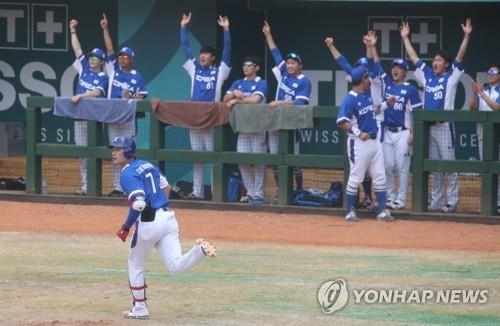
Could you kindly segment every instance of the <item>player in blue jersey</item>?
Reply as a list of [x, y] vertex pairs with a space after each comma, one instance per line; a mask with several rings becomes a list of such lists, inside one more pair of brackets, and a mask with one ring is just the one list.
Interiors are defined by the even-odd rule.
[[[264, 21], [264, 25], [262, 30], [266, 39], [267, 44], [276, 65], [272, 70], [275, 77], [278, 82], [275, 100], [268, 104], [274, 107], [280, 105], [308, 105], [310, 101], [311, 87], [311, 82], [309, 78], [302, 73], [303, 63], [301, 56], [293, 52], [289, 53], [283, 58], [281, 53], [275, 42], [271, 33], [271, 28], [267, 21]], [[268, 133], [269, 137], [269, 149], [270, 153], [274, 154], [278, 153], [278, 131], [273, 131]], [[303, 189], [303, 170], [299, 167], [294, 167], [294, 174], [297, 192]], [[299, 147], [298, 140], [295, 139], [294, 153], [299, 154]], [[275, 167], [274, 170], [275, 180], [277, 185], [277, 172]], [[298, 136], [296, 131], [295, 136]]]
[[[383, 89], [380, 74], [375, 72], [373, 58], [366, 41], [367, 34], [362, 38], [366, 48], [366, 56], [359, 58], [354, 64], [354, 66], [361, 66], [367, 69], [368, 71], [370, 82], [370, 87], [369, 91], [375, 106], [379, 104], [384, 100], [382, 99]], [[350, 81], [350, 74], [353, 67], [337, 48], [336, 48], [333, 37], [328, 37], [324, 40], [326, 45], [335, 60], [347, 75], [347, 80]], [[365, 196], [361, 202], [361, 206], [370, 210], [377, 210], [378, 202], [372, 198], [372, 181], [371, 176], [367, 174], [363, 180], [362, 185]], [[381, 123], [383, 118], [383, 114], [377, 114], [376, 116], [379, 132], [381, 128]], [[380, 132], [379, 133], [379, 140], [380, 138]]]
[[[243, 61], [243, 70], [244, 78], [234, 81], [227, 91], [223, 101], [232, 105], [240, 103], [254, 104], [266, 102], [268, 88], [266, 80], [257, 75], [261, 67], [261, 59], [255, 56], [246, 56]], [[255, 171], [252, 171], [252, 165], [244, 164], [239, 165], [243, 183], [247, 190], [248, 201], [250, 205], [262, 205], [264, 202], [265, 175], [266, 165], [257, 165], [254, 167]], [[237, 141], [237, 152], [250, 153], [266, 153], [266, 132], [256, 132], [248, 133], [240, 132]]]
[[352, 69], [350, 74], [352, 85], [352, 89], [345, 97], [340, 106], [336, 122], [339, 127], [347, 133], [347, 152], [349, 157], [350, 169], [349, 177], [346, 187], [346, 202], [347, 214], [345, 218], [347, 221], [354, 222], [360, 220], [354, 211], [357, 198], [358, 188], [362, 182], [367, 172], [371, 175], [374, 183], [374, 191], [379, 205], [379, 209], [377, 219], [385, 221], [393, 221], [394, 218], [386, 207], [386, 178], [384, 170], [384, 163], [383, 152], [381, 143], [377, 139], [378, 129], [372, 99], [369, 92], [370, 82], [368, 72], [364, 67], [359, 66]]
[[[392, 61], [391, 68], [391, 73], [389, 76], [382, 68], [376, 47], [377, 39], [376, 35], [371, 31], [366, 39], [374, 61], [375, 71], [381, 78], [384, 92], [383, 96], [385, 100], [379, 108], [383, 113], [384, 117], [382, 124], [382, 139], [387, 185], [387, 206], [393, 209], [401, 209], [405, 207], [407, 194], [411, 156], [411, 146], [413, 139], [413, 128], [412, 111], [421, 108], [422, 104], [418, 90], [412, 85], [406, 81], [406, 76], [409, 66], [406, 60], [402, 58], [398, 58]], [[399, 177], [398, 187], [396, 192], [394, 176], [397, 173]]]
[[[410, 41], [410, 27], [407, 22], [402, 24], [400, 33], [408, 56], [416, 67], [415, 77], [424, 90], [423, 104], [424, 110], [454, 110], [457, 87], [460, 79], [464, 72], [462, 63], [467, 49], [472, 28], [471, 21], [468, 17], [465, 24], [461, 24], [464, 35], [456, 56], [454, 60], [444, 51], [439, 51], [433, 58], [431, 68], [419, 58]], [[444, 173], [434, 171], [431, 175], [431, 196], [428, 210], [441, 210], [445, 212], [453, 212], [457, 209], [458, 201], [458, 173], [447, 173], [447, 192], [445, 197], [444, 190]], [[455, 160], [455, 132], [453, 122], [440, 121], [430, 126], [429, 145], [429, 158], [440, 160]]]
[[[131, 48], [127, 47], [123, 47], [116, 55], [109, 31], [107, 18], [104, 13], [100, 23], [103, 32], [103, 36], [107, 54], [106, 69], [108, 75], [110, 79], [108, 93], [108, 98], [139, 99], [143, 99], [147, 97], [148, 93], [146, 89], [142, 74], [135, 70], [132, 66], [134, 62], [135, 54]], [[108, 124], [108, 138], [112, 139], [115, 137], [125, 135], [135, 137], [136, 131], [135, 120], [128, 123], [120, 123]], [[113, 197], [122, 197], [124, 194], [119, 181], [119, 176], [120, 170], [118, 166], [114, 166], [113, 171], [113, 190], [107, 195]]]
[[129, 212], [123, 224], [116, 233], [119, 238], [125, 242], [130, 231], [135, 225], [135, 229], [131, 239], [128, 257], [128, 275], [133, 304], [132, 309], [124, 312], [124, 318], [146, 319], [149, 315], [146, 293], [147, 286], [145, 281], [144, 268], [145, 262], [154, 247], [171, 274], [180, 274], [192, 268], [206, 256], [214, 258], [217, 254], [216, 248], [208, 242], [202, 239], [196, 240], [194, 247], [183, 255], [179, 238], [179, 228], [174, 211], [170, 210], [168, 195], [170, 188], [166, 177], [158, 168], [148, 161], [140, 160], [135, 158], [136, 144], [132, 137], [124, 136], [114, 137], [108, 148], [112, 149], [112, 161], [121, 167], [120, 182], [127, 196], [129, 205]]
[[[72, 65], [78, 73], [79, 77], [75, 95], [71, 97], [71, 101], [76, 104], [83, 98], [96, 97], [105, 97], [108, 87], [108, 77], [103, 71], [103, 66], [105, 62], [106, 56], [103, 50], [95, 48], [85, 56], [82, 50], [77, 34], [78, 20], [72, 19], [69, 23], [71, 38], [71, 43], [76, 59]], [[79, 146], [87, 146], [87, 122], [82, 120], [74, 120], [74, 126], [75, 144]], [[80, 158], [79, 161], [80, 168], [81, 182], [79, 189], [74, 193], [77, 195], [86, 195], [87, 191], [87, 158]]]
[[[487, 72], [487, 82], [483, 83], [476, 81], [472, 81], [472, 89], [474, 96], [470, 102], [470, 109], [477, 111], [495, 111], [500, 112], [500, 64], [495, 64], [490, 66]], [[479, 159], [483, 161], [483, 125], [479, 122], [476, 126], [476, 130], [478, 137]], [[500, 213], [500, 175], [498, 181], [497, 208], [497, 213]]]
[[[222, 59], [220, 65], [216, 65], [216, 51], [213, 47], [206, 45], [201, 47], [198, 60], [193, 55], [190, 45], [188, 31], [188, 26], [191, 20], [191, 11], [187, 14], [183, 14], [180, 24], [180, 41], [186, 62], [183, 65], [191, 80], [191, 101], [217, 102], [221, 100], [221, 91], [223, 82], [228, 78], [231, 68], [231, 41], [228, 17], [223, 16], [219, 16], [217, 23], [224, 30], [224, 45], [222, 55]], [[206, 129], [189, 129], [191, 149], [195, 151], [213, 151], [213, 128]], [[203, 163], [195, 163], [193, 166], [193, 192], [186, 197], [192, 199], [204, 199], [203, 174]]]

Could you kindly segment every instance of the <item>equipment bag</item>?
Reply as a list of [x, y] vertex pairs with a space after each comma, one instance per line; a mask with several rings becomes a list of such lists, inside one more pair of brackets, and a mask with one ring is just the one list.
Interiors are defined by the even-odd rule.
[[227, 185], [227, 201], [230, 202], [236, 202], [240, 200], [242, 196], [246, 195], [246, 189], [243, 184], [242, 178], [239, 172], [233, 172], [228, 176]]
[[295, 193], [293, 199], [293, 204], [302, 206], [325, 207], [341, 207], [343, 203], [343, 190], [342, 183], [339, 181], [332, 182], [328, 191], [324, 192], [320, 190], [316, 189], [302, 190]]

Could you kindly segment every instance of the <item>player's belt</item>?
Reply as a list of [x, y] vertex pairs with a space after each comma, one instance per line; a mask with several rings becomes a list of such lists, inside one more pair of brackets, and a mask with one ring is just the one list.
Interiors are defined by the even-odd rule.
[[372, 139], [373, 140], [377, 138], [377, 135], [376, 134], [372, 135], [374, 134], [369, 134], [371, 140]]
[[390, 127], [386, 126], [386, 129], [391, 132], [396, 133], [401, 131], [406, 130], [406, 127]]

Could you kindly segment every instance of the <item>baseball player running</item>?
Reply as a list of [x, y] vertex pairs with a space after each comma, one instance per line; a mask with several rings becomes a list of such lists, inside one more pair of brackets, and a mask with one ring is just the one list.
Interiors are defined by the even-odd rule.
[[[108, 76], [102, 71], [106, 56], [103, 50], [95, 48], [85, 56], [82, 50], [77, 34], [78, 20], [72, 19], [69, 23], [71, 38], [71, 43], [76, 59], [73, 63], [73, 66], [79, 74], [79, 78], [76, 90], [76, 95], [71, 97], [71, 101], [76, 105], [82, 98], [95, 97], [104, 97], [108, 88]], [[75, 120], [74, 125], [75, 143], [79, 146], [87, 146], [87, 121], [79, 120]], [[80, 158], [79, 161], [80, 168], [81, 182], [79, 189], [74, 193], [77, 195], [86, 195], [87, 191], [87, 158]]]
[[160, 257], [172, 275], [185, 272], [202, 260], [204, 256], [213, 257], [217, 255], [216, 248], [208, 242], [201, 239], [196, 240], [194, 247], [184, 254], [182, 252], [179, 237], [179, 229], [174, 212], [169, 209], [168, 193], [170, 189], [167, 179], [156, 166], [147, 161], [135, 159], [136, 147], [135, 141], [130, 136], [120, 136], [114, 138], [108, 148], [112, 149], [112, 161], [121, 167], [120, 182], [126, 194], [129, 204], [129, 212], [123, 224], [116, 233], [124, 243], [131, 229], [135, 225], [135, 229], [131, 239], [128, 260], [128, 269], [129, 283], [133, 302], [132, 309], [123, 313], [125, 318], [140, 319], [145, 319], [149, 317], [149, 312], [146, 300], [146, 285], [144, 273], [145, 262], [152, 249], [156, 249]]
[[[375, 68], [376, 73], [381, 76], [384, 88], [384, 96], [385, 100], [380, 107], [383, 112], [384, 118], [382, 124], [381, 138], [382, 138], [384, 158], [387, 183], [387, 206], [393, 209], [401, 209], [405, 207], [406, 202], [411, 156], [412, 130], [413, 126], [412, 115], [412, 111], [421, 108], [422, 103], [417, 89], [409, 83], [405, 82], [406, 76], [409, 66], [407, 62], [402, 57], [392, 61], [391, 75], [386, 74], [381, 65], [376, 47], [377, 37], [373, 32], [368, 34], [366, 39], [374, 60]], [[395, 173], [399, 173], [398, 191], [396, 191], [394, 177]]]
[[[244, 78], [234, 81], [224, 96], [224, 102], [232, 105], [240, 103], [265, 103], [268, 89], [266, 80], [257, 75], [261, 67], [261, 59], [255, 56], [246, 56], [243, 61], [243, 70]], [[264, 197], [265, 175], [266, 165], [256, 165], [254, 172], [249, 164], [241, 164], [239, 167], [241, 174], [243, 183], [247, 190], [250, 205], [260, 205], [264, 204]], [[250, 153], [266, 153], [266, 133], [262, 132], [250, 133], [240, 132], [237, 141], [237, 152]]]
[[347, 214], [345, 218], [347, 221], [354, 222], [358, 221], [359, 219], [354, 210], [357, 199], [358, 188], [365, 177], [367, 170], [372, 177], [374, 184], [374, 191], [379, 205], [379, 209], [377, 219], [384, 221], [393, 221], [394, 218], [386, 207], [386, 179], [384, 169], [384, 162], [381, 143], [377, 139], [377, 135], [378, 129], [372, 99], [368, 90], [370, 86], [370, 82], [367, 70], [363, 66], [359, 66], [352, 69], [350, 74], [352, 85], [352, 89], [345, 97], [340, 106], [336, 122], [339, 127], [347, 133], [347, 152], [349, 156], [350, 168], [350, 172], [346, 189], [346, 202]]
[[[108, 20], [104, 13], [100, 23], [103, 32], [103, 36], [107, 54], [106, 69], [108, 75], [110, 79], [108, 93], [108, 98], [143, 99], [147, 97], [148, 93], [145, 87], [144, 81], [141, 73], [131, 67], [134, 61], [135, 53], [130, 47], [124, 47], [118, 52], [118, 56], [116, 56], [108, 27]], [[125, 135], [135, 137], [135, 121], [121, 124], [117, 123], [112, 124], [108, 124], [108, 138], [111, 140], [118, 136]], [[124, 194], [119, 181], [120, 168], [117, 166], [113, 166], [113, 190], [107, 195], [113, 197], [122, 197]]]
[[[267, 21], [264, 21], [264, 25], [262, 30], [276, 65], [272, 70], [278, 84], [275, 100], [268, 104], [273, 107], [284, 104], [299, 105], [306, 105], [310, 103], [311, 83], [309, 78], [301, 72], [303, 65], [302, 58], [296, 53], [292, 52], [287, 54], [284, 59], [273, 38], [270, 26]], [[268, 132], [269, 138], [269, 150], [272, 155], [278, 153], [278, 131]], [[299, 167], [294, 167], [294, 174], [297, 192], [303, 188], [303, 170]], [[299, 142], [295, 139], [294, 153], [299, 154]], [[277, 184], [277, 174], [274, 170], [276, 182]]]
[[[200, 49], [199, 62], [194, 58], [190, 45], [187, 27], [191, 20], [191, 11], [187, 15], [183, 14], [180, 24], [180, 40], [186, 62], [184, 63], [183, 67], [191, 78], [191, 100], [211, 102], [221, 100], [221, 90], [223, 82], [228, 78], [231, 68], [230, 57], [231, 59], [231, 42], [228, 17], [223, 16], [219, 16], [218, 25], [224, 29], [224, 46], [222, 56], [222, 60], [219, 66], [215, 65], [216, 51], [213, 47], [205, 45]], [[191, 149], [195, 151], [213, 151], [213, 128], [206, 129], [189, 129]], [[193, 192], [186, 197], [192, 199], [204, 199], [203, 182], [203, 164], [196, 162], [193, 166]]]
[[[467, 49], [472, 28], [471, 21], [468, 17], [465, 24], [461, 24], [464, 35], [455, 59], [451, 61], [451, 56], [444, 51], [440, 51], [434, 56], [431, 68], [419, 58], [410, 41], [410, 27], [407, 22], [402, 24], [400, 32], [408, 57], [416, 67], [415, 76], [418, 82], [422, 85], [424, 90], [423, 104], [424, 110], [454, 110], [456, 92], [459, 81], [464, 72], [462, 62]], [[428, 210], [441, 210], [445, 212], [453, 212], [457, 209], [458, 199], [458, 173], [447, 173], [447, 191], [446, 199], [443, 192], [444, 184], [444, 173], [434, 172], [431, 175], [431, 199]], [[430, 127], [429, 146], [429, 158], [441, 160], [455, 160], [455, 132], [453, 122], [439, 121]]]

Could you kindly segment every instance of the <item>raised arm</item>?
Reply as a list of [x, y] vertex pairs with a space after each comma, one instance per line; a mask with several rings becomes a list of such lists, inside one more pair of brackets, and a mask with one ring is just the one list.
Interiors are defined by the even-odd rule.
[[218, 22], [219, 26], [223, 28], [224, 34], [224, 45], [222, 55], [222, 61], [226, 63], [226, 65], [230, 67], [231, 65], [231, 53], [232, 47], [230, 34], [229, 27], [230, 25], [229, 20], [227, 16], [219, 16]]
[[76, 58], [79, 58], [83, 53], [80, 43], [78, 38], [76, 28], [77, 30], [78, 21], [74, 19], [72, 19], [69, 23], [70, 32], [71, 36], [71, 42], [74, 53]]
[[402, 26], [400, 28], [400, 33], [405, 49], [410, 60], [413, 64], [416, 64], [419, 59], [419, 58], [411, 43], [410, 38], [410, 27], [408, 22], [403, 22]]
[[267, 44], [269, 48], [269, 50], [273, 50], [273, 49], [277, 48], [277, 46], [274, 41], [273, 37], [271, 33], [271, 29], [267, 21], [264, 21], [264, 25], [262, 30], [266, 39]]
[[330, 51], [334, 59], [337, 60], [341, 55], [340, 51], [335, 47], [333, 37], [327, 37], [324, 42], [325, 42], [325, 44]]
[[457, 53], [456, 60], [458, 62], [462, 62], [466, 52], [469, 43], [470, 35], [472, 32], [472, 26], [470, 18], [467, 18], [466, 21], [465, 25], [461, 24], [462, 29], [464, 33], [464, 35], [458, 51]]
[[269, 49], [270, 50], [276, 65], [278, 66], [283, 60], [283, 58], [272, 36], [270, 26], [267, 21], [264, 21], [263, 32], [265, 36]]
[[181, 46], [183, 50], [184, 56], [186, 60], [193, 58], [192, 49], [191, 51], [188, 33], [188, 29], [187, 28], [190, 22], [192, 13], [190, 12], [187, 14], [183, 14], [180, 24], [181, 29], [180, 30], [180, 38]]
[[108, 21], [105, 13], [103, 13], [103, 17], [100, 22], [100, 25], [103, 31], [103, 36], [105, 48], [107, 55], [110, 55], [114, 53], [114, 49], [111, 37], [109, 32], [108, 25]]
[[376, 35], [375, 31], [371, 30], [367, 32], [369, 33], [363, 37], [363, 43], [365, 44], [367, 53], [367, 58], [369, 59], [373, 59], [374, 63], [378, 63], [380, 62], [380, 58], [379, 58], [376, 46], [378, 39], [377, 35]]

